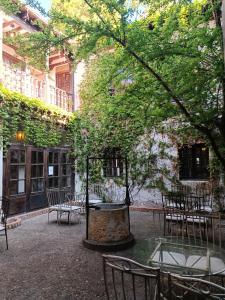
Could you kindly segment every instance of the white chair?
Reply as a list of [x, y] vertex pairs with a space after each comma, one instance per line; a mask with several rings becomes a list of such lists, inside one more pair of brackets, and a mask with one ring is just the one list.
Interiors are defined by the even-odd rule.
[[2, 207], [0, 209], [0, 232], [3, 232], [4, 236], [5, 234], [6, 244], [6, 248], [8, 251], [8, 244], [7, 227], [7, 219], [9, 212], [9, 208], [10, 200], [7, 198], [3, 196], [2, 199]]
[[48, 224], [49, 222], [49, 214], [54, 211], [57, 212], [57, 223], [59, 224], [63, 215], [67, 214], [68, 218], [68, 222], [70, 225], [70, 216], [74, 215], [77, 219], [79, 223], [80, 221], [80, 216], [79, 216], [81, 209], [81, 207], [77, 205], [73, 204], [73, 202], [72, 201], [68, 201], [67, 194], [68, 192], [64, 190], [53, 189], [51, 190], [47, 190], [47, 197], [49, 206], [48, 213]]
[[128, 258], [118, 256], [110, 255], [103, 255], [103, 272], [105, 285], [106, 295], [108, 300], [112, 299], [123, 300], [129, 300], [133, 299], [140, 300], [144, 299], [153, 300], [157, 300], [161, 299], [160, 296], [161, 289], [160, 286], [160, 269], [147, 266], [143, 265], [132, 260]]
[[188, 277], [184, 277], [168, 273], [168, 295], [166, 295], [166, 299], [172, 300], [179, 299], [187, 300], [191, 299], [194, 300], [208, 300], [212, 299], [225, 300], [225, 288], [217, 284], [204, 280], [197, 278]]

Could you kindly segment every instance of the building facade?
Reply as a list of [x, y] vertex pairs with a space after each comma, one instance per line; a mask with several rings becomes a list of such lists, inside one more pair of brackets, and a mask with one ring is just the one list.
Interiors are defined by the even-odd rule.
[[[74, 72], [71, 61], [64, 53], [54, 49], [46, 61], [49, 71], [47, 72], [37, 69], [27, 63], [26, 59], [18, 54], [15, 47], [6, 43], [4, 38], [11, 37], [18, 33], [23, 34], [28, 34], [40, 29], [36, 27], [36, 21], [42, 22], [43, 26], [48, 22], [34, 10], [27, 6], [23, 6], [16, 15], [8, 15], [0, 10], [0, 82], [5, 87], [11, 91], [18, 92], [28, 97], [40, 99], [50, 104], [56, 105], [67, 112], [72, 112], [80, 106], [76, 102]], [[59, 188], [71, 190], [73, 187], [73, 177], [72, 166], [70, 156], [70, 149], [63, 144], [58, 147], [48, 148], [38, 148], [32, 145], [26, 145], [22, 143], [12, 143], [3, 157], [2, 143], [1, 142], [0, 161], [0, 194], [10, 198], [10, 214], [22, 213], [47, 206], [46, 189]]]

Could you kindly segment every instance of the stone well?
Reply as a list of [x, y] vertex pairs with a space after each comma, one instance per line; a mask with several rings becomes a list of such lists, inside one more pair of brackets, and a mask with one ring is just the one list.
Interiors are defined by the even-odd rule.
[[122, 249], [130, 246], [134, 242], [133, 236], [130, 232], [129, 213], [129, 207], [123, 204], [109, 203], [102, 203], [89, 208], [88, 233], [88, 239], [84, 240], [84, 244], [89, 248], [95, 249], [110, 250]]

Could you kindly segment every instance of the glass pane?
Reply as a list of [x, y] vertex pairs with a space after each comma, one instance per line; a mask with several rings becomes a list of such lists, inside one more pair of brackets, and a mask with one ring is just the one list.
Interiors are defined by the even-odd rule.
[[36, 156], [37, 157], [36, 153], [37, 155], [36, 151], [32, 151], [32, 155], [31, 160], [32, 164], [38, 163], [37, 162]]
[[67, 177], [67, 187], [70, 187], [71, 185], [71, 177]]
[[11, 164], [10, 171], [10, 179], [19, 179], [17, 178], [18, 174], [18, 166], [12, 165]]
[[25, 167], [23, 166], [19, 166], [19, 170], [18, 179], [25, 179]]
[[62, 177], [62, 187], [70, 187], [71, 185], [71, 178], [69, 177]]
[[37, 177], [43, 177], [43, 167], [44, 166], [41, 165], [37, 166]]
[[20, 153], [20, 161], [21, 163], [25, 163], [25, 150], [21, 150]]
[[32, 192], [36, 192], [37, 190], [37, 180], [35, 179], [33, 179], [31, 185], [31, 190]]
[[48, 160], [51, 165], [53, 162], [53, 153], [51, 152], [49, 152]]
[[62, 157], [61, 161], [62, 163], [66, 163], [67, 161], [66, 153], [62, 153]]
[[11, 163], [19, 163], [19, 151], [17, 150], [11, 150]]
[[43, 179], [33, 179], [32, 182], [32, 192], [39, 192], [44, 190], [44, 184]]
[[38, 152], [38, 163], [43, 163], [43, 152], [41, 151], [42, 152]]
[[54, 187], [57, 188], [58, 186], [58, 178], [54, 178]]
[[18, 194], [26, 192], [25, 191], [25, 180], [22, 180], [18, 181]]
[[10, 181], [10, 195], [12, 195], [17, 194], [17, 181]]
[[58, 176], [58, 166], [54, 166], [54, 176]]
[[49, 178], [49, 182], [48, 180], [49, 184], [49, 188], [53, 188], [53, 179], [55, 178]]
[[66, 175], [67, 167], [66, 165], [62, 165], [62, 175]]
[[37, 171], [36, 172], [37, 166], [35, 165], [34, 164], [31, 168], [31, 177], [34, 178], [36, 177]]
[[37, 181], [37, 185], [38, 191], [43, 191], [44, 189], [44, 180], [42, 179], [38, 179]]
[[57, 152], [55, 152], [54, 155], [54, 163], [58, 163], [58, 156], [59, 156]]
[[71, 165], [67, 165], [66, 168], [66, 175], [71, 175]]

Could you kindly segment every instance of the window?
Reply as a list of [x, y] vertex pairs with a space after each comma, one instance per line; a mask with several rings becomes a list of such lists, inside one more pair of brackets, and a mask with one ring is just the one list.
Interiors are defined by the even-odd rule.
[[33, 150], [31, 153], [31, 192], [40, 192], [44, 191], [44, 157], [43, 152], [42, 150], [38, 151]]
[[112, 148], [114, 149], [106, 149], [104, 152], [104, 156], [105, 158], [103, 166], [103, 175], [106, 177], [119, 177], [123, 175], [123, 162], [121, 158], [120, 160], [121, 155], [120, 154], [120, 150], [116, 148]]
[[25, 150], [14, 149], [10, 151], [10, 181], [9, 183], [10, 195], [14, 195], [21, 194], [25, 193]]
[[49, 151], [48, 162], [48, 187], [51, 188], [58, 188], [59, 186], [59, 152], [57, 151], [51, 151], [50, 153]]
[[68, 151], [63, 151], [58, 150], [54, 151], [49, 151], [48, 158], [48, 188], [66, 188], [71, 187], [71, 161], [70, 156]]
[[179, 174], [180, 176], [180, 180], [197, 180], [197, 179], [201, 180], [208, 179], [209, 177], [209, 151], [207, 147], [203, 144], [196, 144], [189, 146], [190, 145], [185, 145], [181, 148], [178, 150], [180, 166]]
[[62, 187], [71, 187], [71, 162], [70, 158], [69, 153], [65, 152], [62, 152], [61, 159], [61, 164], [62, 182]]

